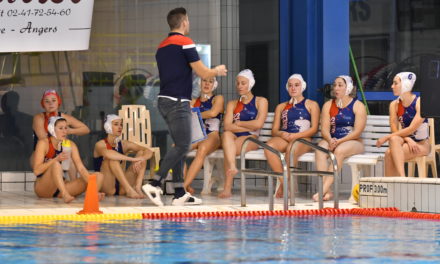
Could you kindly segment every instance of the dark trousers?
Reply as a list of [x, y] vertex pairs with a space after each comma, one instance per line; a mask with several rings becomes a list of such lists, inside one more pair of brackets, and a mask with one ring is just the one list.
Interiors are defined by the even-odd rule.
[[191, 113], [190, 102], [186, 101], [174, 101], [170, 99], [158, 97], [158, 109], [167, 124], [169, 132], [175, 145], [166, 153], [161, 163], [160, 168], [154, 179], [162, 182], [165, 178], [169, 170], [172, 169], [174, 188], [183, 187], [183, 164], [187, 154], [190, 150], [191, 146]]

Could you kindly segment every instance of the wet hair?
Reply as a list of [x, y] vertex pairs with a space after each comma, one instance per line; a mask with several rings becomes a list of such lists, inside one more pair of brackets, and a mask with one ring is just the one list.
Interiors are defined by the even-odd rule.
[[173, 9], [168, 13], [167, 17], [167, 21], [170, 28], [172, 30], [176, 29], [180, 27], [182, 22], [187, 15], [187, 12], [185, 8], [181, 7]]

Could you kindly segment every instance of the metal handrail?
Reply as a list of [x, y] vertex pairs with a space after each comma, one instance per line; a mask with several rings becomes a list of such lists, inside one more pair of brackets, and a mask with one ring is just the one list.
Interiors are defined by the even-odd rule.
[[[260, 141], [252, 137], [247, 137], [244, 141], [241, 148], [240, 157], [240, 165], [241, 187], [241, 206], [244, 207], [246, 206], [246, 182], [244, 174], [243, 169], [245, 169], [245, 157], [247, 146], [249, 142], [253, 142], [263, 148], [268, 150], [277, 155], [280, 160], [282, 164], [283, 170], [283, 178], [284, 182], [287, 182], [287, 178], [288, 172], [287, 165], [284, 154], [266, 144], [266, 143]], [[268, 182], [269, 210], [274, 210], [273, 184], [273, 180], [269, 178]], [[288, 211], [288, 193], [285, 191], [283, 199], [283, 209]]]
[[[309, 146], [316, 150], [323, 152], [329, 155], [333, 165], [334, 189], [334, 208], [337, 209], [339, 208], [339, 190], [337, 174], [338, 174], [338, 170], [337, 161], [333, 153], [329, 150], [321, 147], [313, 143], [302, 138], [301, 138], [289, 143], [287, 148], [289, 152], [289, 157], [288, 161], [290, 161], [292, 153], [293, 146], [295, 142], [299, 142]], [[322, 177], [318, 177], [318, 184], [319, 204], [319, 208], [323, 208], [323, 184]], [[291, 193], [291, 203], [294, 204], [294, 189], [293, 182], [292, 180], [290, 185]], [[287, 190], [287, 186], [285, 186], [284, 191], [285, 193]], [[294, 170], [290, 171], [288, 171], [294, 173]]]
[[[252, 142], [263, 148], [268, 150], [277, 155], [282, 164], [283, 170], [282, 174], [284, 183], [283, 188], [283, 209], [288, 211], [288, 184], [288, 180], [290, 177], [290, 173], [297, 174], [303, 174], [308, 172], [300, 172], [295, 168], [288, 166], [291, 158], [293, 145], [297, 141], [329, 155], [333, 165], [334, 189], [334, 208], [339, 208], [339, 198], [337, 177], [338, 169], [336, 158], [332, 152], [313, 143], [300, 138], [293, 142], [289, 143], [287, 149], [287, 153], [289, 158], [287, 162], [283, 153], [273, 148], [257, 139], [252, 137], [248, 137], [243, 142], [240, 153], [240, 166], [241, 188], [241, 206], [246, 207], [246, 180], [244, 175], [246, 170], [245, 165], [245, 160], [246, 150], [249, 143]], [[323, 174], [331, 174], [330, 172], [318, 171], [314, 171], [313, 173], [318, 175], [318, 182], [319, 204], [319, 208], [323, 209], [323, 180], [322, 178]], [[273, 180], [269, 178], [268, 184], [269, 206], [269, 210], [274, 210], [273, 184]], [[290, 182], [291, 196], [291, 204], [294, 205], [295, 201], [294, 183], [292, 178]], [[267, 174], [265, 175], [275, 177], [279, 175], [279, 173], [273, 173], [273, 175]]]

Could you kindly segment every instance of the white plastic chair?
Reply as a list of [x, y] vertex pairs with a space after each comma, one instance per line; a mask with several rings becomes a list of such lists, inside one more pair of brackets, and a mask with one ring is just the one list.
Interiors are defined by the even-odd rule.
[[153, 157], [150, 161], [150, 176], [152, 177], [159, 166], [160, 156], [160, 148], [156, 147], [152, 147], [152, 141], [150, 116], [149, 109], [148, 111], [144, 105], [123, 105], [119, 111], [119, 115], [123, 120], [122, 139], [131, 141], [143, 147], [145, 147], [154, 152]]
[[440, 151], [435, 144], [435, 140], [434, 119], [429, 117], [428, 121], [430, 132], [429, 143], [431, 147], [430, 153], [428, 155], [414, 158], [408, 161], [408, 177], [414, 177], [415, 165], [417, 164], [419, 178], [426, 178], [428, 174], [428, 169], [430, 165], [432, 172], [434, 178], [437, 178], [436, 155], [436, 151]]

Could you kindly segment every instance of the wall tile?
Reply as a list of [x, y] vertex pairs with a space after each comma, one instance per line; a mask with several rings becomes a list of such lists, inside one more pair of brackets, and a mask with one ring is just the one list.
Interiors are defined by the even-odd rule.
[[394, 183], [394, 201], [395, 207], [399, 208], [400, 210], [401, 206], [401, 184], [399, 183]]
[[34, 173], [32, 172], [26, 172], [25, 175], [25, 181], [28, 182], [32, 182], [36, 180], [36, 177]]
[[422, 193], [421, 184], [415, 184], [415, 206], [418, 212], [422, 210]]
[[388, 207], [395, 207], [395, 201], [394, 188], [395, 190], [394, 185], [396, 184], [392, 183], [388, 183]]
[[424, 212], [428, 212], [429, 207], [428, 209], [429, 198], [428, 193], [429, 189], [428, 188], [428, 184], [421, 184], [421, 188], [422, 200], [421, 198], [422, 205], [421, 210]]
[[25, 178], [25, 173], [23, 172], [2, 172], [2, 182], [24, 182]]
[[374, 205], [374, 197], [372, 196], [367, 196], [367, 208], [372, 208], [376, 207]]
[[436, 208], [436, 185], [431, 184], [429, 185], [428, 186], [428, 212], [435, 212]]
[[367, 208], [367, 197], [369, 196], [360, 196], [360, 200], [359, 205], [361, 208]]
[[438, 213], [440, 213], [440, 184], [437, 184], [436, 186], [435, 184], [436, 194], [435, 198], [436, 202], [435, 211], [433, 212]]
[[389, 207], [388, 204], [388, 197], [380, 197], [380, 207], [383, 208]]
[[400, 189], [400, 210], [403, 211], [408, 211], [408, 184], [404, 183], [402, 183]]
[[383, 177], [379, 178], [362, 178], [361, 181], [365, 183], [369, 183], [380, 182], [387, 183], [388, 192], [388, 196], [384, 197], [370, 196], [361, 196], [359, 204], [360, 208], [383, 207], [396, 207], [403, 211], [410, 211], [414, 208], [420, 212], [440, 213], [440, 182], [435, 179], [404, 178], [400, 177], [390, 178]]
[[408, 184], [407, 197], [407, 210], [410, 211], [411, 211], [414, 206], [415, 208], [415, 184]]
[[25, 191], [34, 191], [34, 182], [26, 182], [25, 185]]
[[381, 206], [381, 198], [383, 197], [375, 196], [377, 197], [373, 197], [373, 205], [374, 203], [373, 207], [376, 208], [380, 208]]
[[2, 191], [8, 191], [12, 192], [19, 191], [24, 191], [25, 189], [25, 187], [24, 182], [19, 183], [15, 183], [10, 182], [6, 183], [2, 183]]

